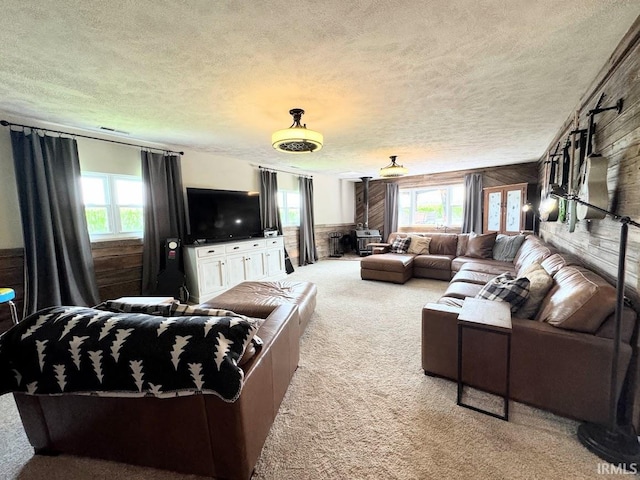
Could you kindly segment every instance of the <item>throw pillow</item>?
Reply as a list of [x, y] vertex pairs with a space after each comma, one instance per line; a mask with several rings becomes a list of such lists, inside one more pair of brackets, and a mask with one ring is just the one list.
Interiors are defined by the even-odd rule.
[[410, 236], [411, 240], [407, 253], [412, 254], [429, 254], [429, 246], [431, 241], [431, 237]]
[[529, 292], [530, 280], [524, 277], [514, 278], [510, 273], [504, 273], [494, 278], [485, 284], [475, 298], [502, 301], [509, 303], [511, 308], [512, 313], [516, 312], [521, 305], [525, 302]]
[[534, 319], [544, 298], [553, 285], [553, 279], [545, 269], [538, 263], [534, 263], [521, 272], [520, 276], [530, 280], [529, 295], [521, 307], [517, 311], [515, 316], [519, 318]]
[[524, 241], [525, 237], [524, 235], [508, 235], [498, 234], [493, 249], [493, 259], [498, 261], [513, 262], [518, 251]]
[[493, 259], [493, 249], [496, 239], [497, 233], [492, 233], [480, 235], [472, 233], [469, 236], [465, 257]]
[[407, 251], [411, 242], [411, 237], [407, 237], [409, 236], [403, 238], [397, 237], [394, 240], [391, 246], [390, 251], [392, 253], [398, 253], [402, 254], [407, 253]]

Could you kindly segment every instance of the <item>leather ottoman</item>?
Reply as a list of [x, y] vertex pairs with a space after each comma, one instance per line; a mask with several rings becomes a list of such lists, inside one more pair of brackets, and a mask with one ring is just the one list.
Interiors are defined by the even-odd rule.
[[413, 265], [414, 255], [410, 255], [390, 253], [376, 254], [364, 258], [360, 261], [361, 271], [361, 279], [368, 280], [378, 280], [396, 283], [403, 284], [413, 276]]
[[285, 304], [293, 304], [298, 306], [300, 334], [303, 333], [315, 309], [316, 303], [317, 288], [315, 284], [308, 282], [266, 281], [246, 281], [235, 286], [218, 296], [200, 305], [204, 308], [214, 308], [227, 309], [245, 315], [253, 317], [266, 318], [277, 306]]

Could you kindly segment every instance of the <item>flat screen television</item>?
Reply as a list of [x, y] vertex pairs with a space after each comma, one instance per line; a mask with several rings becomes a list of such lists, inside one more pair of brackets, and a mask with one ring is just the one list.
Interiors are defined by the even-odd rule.
[[214, 242], [263, 236], [260, 215], [259, 195], [251, 192], [190, 188], [186, 188], [189, 225], [189, 237], [192, 242], [197, 241]]

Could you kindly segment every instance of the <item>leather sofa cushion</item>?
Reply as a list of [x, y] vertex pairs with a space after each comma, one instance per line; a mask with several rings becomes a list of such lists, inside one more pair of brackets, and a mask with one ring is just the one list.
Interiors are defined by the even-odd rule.
[[468, 240], [465, 256], [475, 258], [493, 259], [493, 250], [497, 237], [497, 233], [493, 233], [490, 233], [481, 235], [471, 234]]
[[362, 258], [360, 262], [362, 269], [368, 269], [395, 272], [402, 272], [409, 268], [412, 268], [414, 259], [414, 255], [406, 254], [400, 254], [387, 253], [383, 254], [373, 255]]
[[436, 302], [439, 304], [454, 307], [462, 308], [464, 301], [464, 299], [463, 299], [452, 297], [443, 296]]
[[317, 286], [310, 282], [270, 281], [246, 281], [235, 286], [218, 296], [201, 305], [207, 308], [226, 308], [253, 317], [266, 318], [278, 305], [289, 304], [298, 305], [300, 320], [300, 324], [305, 326], [315, 310], [316, 302]]
[[567, 254], [554, 253], [545, 259], [541, 262], [541, 266], [546, 270], [549, 275], [554, 276], [561, 268], [565, 266], [576, 265], [581, 266], [582, 264], [581, 260], [577, 257], [575, 255]]
[[459, 234], [458, 237], [457, 248], [456, 253], [456, 257], [465, 256], [469, 238], [470, 234]]
[[438, 234], [428, 235], [432, 238], [429, 246], [429, 250], [430, 254], [441, 255], [449, 255], [454, 256], [456, 255], [458, 236], [457, 234], [443, 234], [442, 233]]
[[450, 283], [447, 289], [443, 295], [445, 297], [452, 297], [456, 298], [463, 299], [467, 297], [475, 297], [479, 293], [483, 286], [483, 285], [474, 284], [462, 282], [456, 282], [454, 283]]
[[438, 269], [450, 271], [451, 269], [451, 264], [453, 257], [445, 255], [419, 255], [414, 258], [414, 267], [421, 268]]
[[536, 319], [560, 328], [590, 333], [595, 333], [604, 321], [615, 310], [616, 290], [601, 277], [593, 272], [583, 267], [573, 266], [568, 266], [560, 269], [554, 277], [554, 285], [543, 301]]
[[523, 243], [514, 260], [514, 263], [516, 272], [521, 272], [530, 265], [534, 263], [540, 263], [549, 256], [556, 252], [551, 250], [548, 245], [544, 244], [533, 235], [529, 235]]
[[492, 273], [480, 272], [468, 270], [466, 271], [461, 271], [455, 274], [451, 281], [452, 282], [463, 282], [481, 285], [485, 284], [497, 276]]
[[457, 257], [452, 262], [452, 271], [474, 271], [494, 274], [494, 276], [505, 272], [514, 273], [515, 271], [513, 263], [509, 262], [501, 262], [496, 260], [486, 259], [482, 259], [467, 257]]

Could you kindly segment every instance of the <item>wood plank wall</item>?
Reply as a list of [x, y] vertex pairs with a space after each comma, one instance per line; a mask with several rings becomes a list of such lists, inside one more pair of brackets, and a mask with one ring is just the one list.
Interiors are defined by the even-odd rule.
[[[619, 98], [623, 98], [623, 110], [619, 116], [615, 110], [596, 115], [596, 133], [594, 139], [594, 152], [602, 154], [608, 161], [607, 181], [609, 197], [609, 209], [640, 222], [640, 21], [637, 21], [619, 46], [576, 107], [580, 128], [588, 128], [587, 112], [594, 108], [601, 94], [606, 94], [602, 107], [614, 105]], [[620, 223], [608, 217], [602, 220], [580, 220], [574, 232], [569, 233], [567, 224], [559, 222], [541, 222], [540, 233], [543, 238], [562, 250], [580, 255], [588, 265], [612, 281], [616, 282], [619, 252]], [[626, 278], [627, 295], [640, 305], [639, 263], [640, 259], [640, 229], [630, 227], [627, 251]], [[569, 132], [573, 127], [574, 114], [572, 112], [548, 148], [552, 150], [559, 141], [563, 144]], [[541, 183], [543, 178], [545, 154], [539, 161], [539, 173]]]
[[[119, 241], [96, 242], [92, 244], [92, 252], [101, 302], [102, 301], [123, 296], [135, 296], [141, 294], [142, 263], [142, 240], [123, 240]], [[24, 291], [23, 287], [24, 253], [22, 248], [0, 250], [0, 286], [12, 288], [16, 291], [16, 304], [19, 314], [22, 314]], [[8, 306], [0, 305], [0, 333], [4, 332], [12, 325]]]
[[[594, 141], [594, 152], [602, 154], [608, 161], [607, 182], [609, 197], [608, 209], [640, 222], [640, 21], [639, 17], [586, 92], [550, 144], [549, 149], [553, 149], [559, 141], [563, 144], [568, 134], [573, 128], [574, 117], [577, 112], [580, 128], [586, 128], [588, 124], [587, 113], [594, 108], [602, 93], [606, 94], [602, 107], [614, 105], [619, 98], [623, 98], [623, 110], [619, 115], [613, 110], [596, 115], [596, 129]], [[579, 255], [589, 267], [616, 284], [618, 271], [620, 223], [608, 217], [601, 220], [585, 220], [579, 222], [574, 232], [570, 233], [566, 224], [559, 222], [541, 222], [540, 235], [561, 250]], [[640, 229], [630, 226], [627, 250], [625, 284], [625, 293], [632, 302], [635, 310], [640, 312], [640, 277], [639, 273], [640, 249]], [[640, 362], [636, 346], [622, 397], [624, 416], [636, 429], [640, 428]], [[539, 177], [542, 184], [546, 154], [539, 161]], [[636, 330], [633, 343], [637, 346], [638, 334]]]
[[[333, 232], [339, 232], [343, 234], [349, 233], [355, 229], [355, 224], [320, 224], [315, 226], [314, 230], [315, 236], [315, 242], [318, 253], [319, 260], [328, 258], [330, 254], [329, 234]], [[299, 227], [283, 227], [285, 247], [294, 267], [298, 266], [299, 252]]]
[[[414, 188], [450, 185], [464, 183], [465, 174], [478, 173], [482, 174], [484, 187], [489, 187], [519, 183], [525, 183], [538, 184], [538, 162], [529, 162], [520, 164], [431, 174], [408, 176], [392, 180], [379, 179], [370, 181], [369, 188], [369, 228], [379, 230], [382, 234], [384, 223], [385, 184], [394, 182], [398, 183], [400, 188]], [[363, 183], [356, 183], [356, 218], [358, 223], [364, 223]], [[423, 227], [413, 230], [428, 231], [435, 231], [436, 227]], [[447, 232], [458, 233], [459, 229], [447, 228]]]

